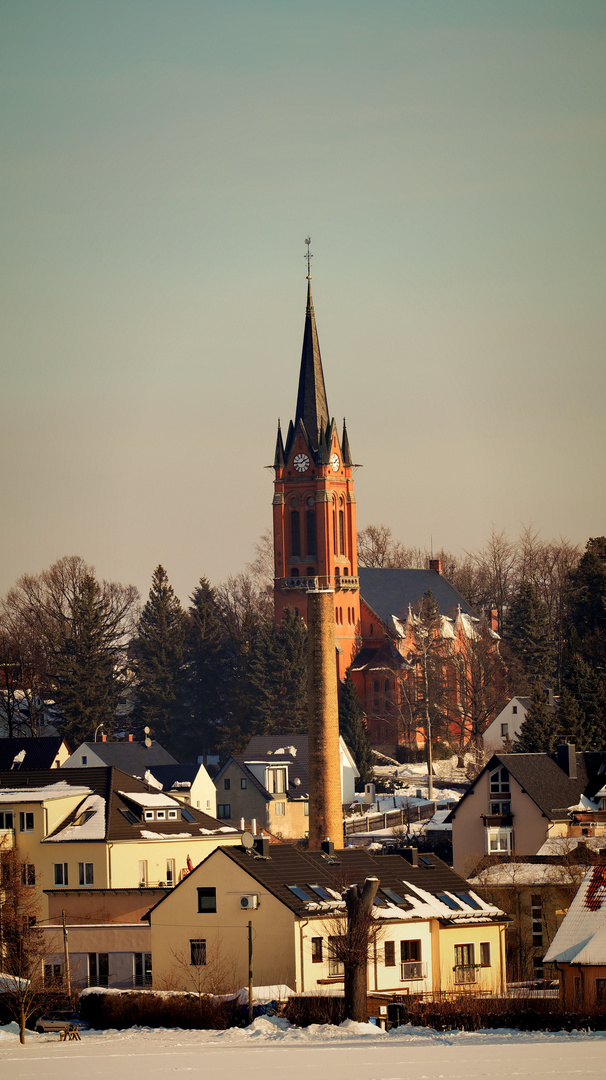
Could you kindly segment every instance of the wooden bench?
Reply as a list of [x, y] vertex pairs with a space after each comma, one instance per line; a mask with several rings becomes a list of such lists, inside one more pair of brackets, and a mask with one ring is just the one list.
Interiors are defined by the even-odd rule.
[[81, 1038], [79, 1034], [79, 1029], [78, 1025], [69, 1025], [60, 1031], [60, 1041], [81, 1041]]

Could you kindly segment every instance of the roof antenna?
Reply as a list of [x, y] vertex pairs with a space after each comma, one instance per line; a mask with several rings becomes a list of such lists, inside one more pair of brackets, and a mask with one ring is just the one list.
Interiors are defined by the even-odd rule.
[[307, 237], [305, 240], [305, 244], [307, 245], [307, 251], [304, 257], [307, 261], [308, 266], [308, 270], [307, 279], [311, 281], [310, 265], [310, 261], [313, 256], [310, 252], [311, 237]]

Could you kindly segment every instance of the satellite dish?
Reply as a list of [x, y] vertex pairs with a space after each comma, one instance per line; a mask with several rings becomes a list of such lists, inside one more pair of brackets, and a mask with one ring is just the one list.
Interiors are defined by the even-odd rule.
[[242, 845], [246, 850], [250, 850], [254, 845], [254, 839], [251, 833], [245, 831], [242, 835]]
[[150, 739], [148, 735], [147, 734], [144, 740], [144, 744], [146, 748], [150, 748], [152, 744], [152, 740]]
[[151, 730], [149, 726], [145, 726], [143, 730], [145, 735], [149, 735]]

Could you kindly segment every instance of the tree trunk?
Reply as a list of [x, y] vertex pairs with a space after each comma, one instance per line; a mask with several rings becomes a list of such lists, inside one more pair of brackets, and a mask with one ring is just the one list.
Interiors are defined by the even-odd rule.
[[365, 880], [364, 886], [352, 885], [344, 894], [347, 911], [347, 922], [346, 945], [344, 964], [344, 998], [346, 1018], [361, 1022], [368, 1022], [367, 987], [367, 970], [369, 937], [372, 925], [372, 908], [379, 884], [379, 879], [370, 877]]
[[25, 1011], [21, 1007], [19, 1015], [19, 1025], [20, 1043], [25, 1045], [25, 1036], [26, 1024]]

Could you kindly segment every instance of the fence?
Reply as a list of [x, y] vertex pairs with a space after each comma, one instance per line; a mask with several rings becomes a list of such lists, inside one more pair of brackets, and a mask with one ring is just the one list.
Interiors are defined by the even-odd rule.
[[359, 833], [366, 833], [388, 828], [399, 827], [405, 828], [412, 823], [429, 820], [434, 816], [437, 807], [435, 802], [431, 802], [398, 809], [382, 813], [366, 814], [359, 818], [345, 823], [345, 835], [353, 835]]

